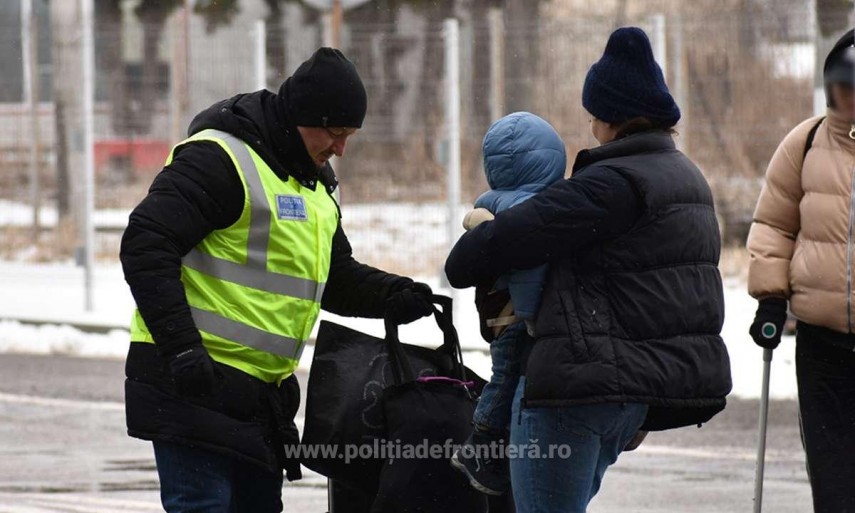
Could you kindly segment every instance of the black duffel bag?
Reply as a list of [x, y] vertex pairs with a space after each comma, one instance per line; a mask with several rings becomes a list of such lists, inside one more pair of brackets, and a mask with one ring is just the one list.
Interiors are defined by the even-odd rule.
[[448, 463], [453, 450], [465, 441], [472, 429], [471, 423], [477, 400], [462, 361], [459, 343], [451, 319], [451, 301], [443, 304], [443, 313], [436, 316], [442, 330], [455, 338], [453, 345], [456, 351], [451, 372], [442, 376], [417, 376], [413, 371], [409, 356], [398, 338], [397, 326], [387, 323], [387, 347], [389, 352], [394, 384], [384, 389], [382, 401], [384, 416], [387, 429], [386, 439], [394, 442], [398, 454], [387, 456], [380, 475], [379, 487], [371, 513], [399, 513], [412, 512], [435, 513], [487, 513], [487, 497], [471, 487], [466, 477]]
[[[394, 382], [386, 341], [324, 320], [320, 325], [307, 387], [306, 414], [302, 440], [303, 446], [315, 446], [304, 452], [302, 463], [308, 468], [343, 484], [358, 488], [371, 495], [376, 491], [383, 460], [376, 457], [343, 458], [347, 449], [362, 446], [366, 453], [376, 444], [382, 444], [387, 431], [381, 403], [383, 391]], [[443, 333], [443, 343], [436, 349], [400, 343], [415, 376], [451, 376], [459, 360], [459, 342], [451, 321], [451, 299], [435, 295], [433, 300], [444, 308], [435, 312], [435, 317]], [[473, 393], [478, 395], [486, 382], [467, 369], [468, 379], [474, 382]], [[314, 454], [310, 453], [313, 448], [319, 450]]]

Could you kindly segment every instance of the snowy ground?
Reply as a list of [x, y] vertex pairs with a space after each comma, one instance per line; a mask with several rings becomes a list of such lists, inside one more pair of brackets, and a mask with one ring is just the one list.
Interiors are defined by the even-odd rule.
[[[33, 218], [33, 208], [26, 204], [8, 200], [0, 199], [0, 227], [27, 227], [31, 225]], [[123, 229], [127, 224], [127, 218], [129, 213], [128, 209], [98, 209], [93, 216], [93, 224], [98, 228]], [[40, 216], [40, 222], [43, 227], [53, 227], [57, 225], [58, 217], [56, 207], [46, 205], [39, 210]]]
[[[100, 266], [95, 273], [94, 312], [84, 312], [82, 271], [70, 264], [32, 264], [0, 262], [0, 353], [58, 354], [97, 357], [124, 358], [128, 345], [128, 334], [122, 327], [128, 323], [134, 306], [118, 265]], [[726, 285], [726, 320], [723, 335], [730, 351], [734, 384], [734, 395], [745, 398], [757, 397], [760, 391], [761, 351], [748, 338], [747, 332], [756, 304], [746, 293], [743, 283], [729, 281]], [[455, 319], [465, 353], [466, 364], [484, 377], [489, 376], [489, 359], [485, 353], [487, 345], [480, 339], [471, 291], [457, 292]], [[771, 390], [773, 398], [786, 399], [796, 398], [793, 340], [785, 340], [774, 355]], [[426, 319], [401, 328], [401, 340], [415, 343], [436, 344], [439, 333], [432, 325], [432, 320]], [[382, 336], [383, 328], [381, 321], [362, 319], [345, 319], [324, 313], [322, 318], [341, 323], [370, 334]], [[88, 322], [117, 328], [106, 334], [86, 334], [61, 323]], [[31, 326], [3, 319], [54, 320], [57, 325]], [[311, 346], [303, 354], [302, 365], [306, 369], [311, 362]], [[438, 279], [426, 279], [429, 283], [439, 289]]]

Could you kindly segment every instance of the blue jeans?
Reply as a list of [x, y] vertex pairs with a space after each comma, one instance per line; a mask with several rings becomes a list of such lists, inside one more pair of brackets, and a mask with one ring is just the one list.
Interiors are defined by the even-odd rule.
[[283, 508], [281, 497], [283, 478], [281, 471], [274, 473], [253, 464], [235, 460], [227, 456], [200, 448], [165, 442], [153, 441], [156, 464], [161, 486], [161, 499], [164, 510], [169, 513], [280, 513]]
[[[524, 376], [519, 382], [514, 400], [510, 439], [511, 443], [518, 452], [518, 456], [510, 460], [511, 478], [517, 513], [585, 513], [588, 504], [597, 492], [606, 469], [617, 460], [619, 455], [640, 428], [647, 414], [648, 405], [632, 403], [604, 403], [578, 406], [520, 409], [525, 383]], [[536, 445], [539, 454], [532, 454], [531, 445]]]
[[508, 430], [511, 417], [511, 410], [515, 392], [520, 378], [520, 345], [528, 342], [527, 338], [525, 324], [521, 322], [510, 326], [495, 340], [490, 344], [490, 350], [492, 365], [492, 374], [490, 380], [484, 387], [473, 416], [473, 420], [476, 426], [495, 432]]

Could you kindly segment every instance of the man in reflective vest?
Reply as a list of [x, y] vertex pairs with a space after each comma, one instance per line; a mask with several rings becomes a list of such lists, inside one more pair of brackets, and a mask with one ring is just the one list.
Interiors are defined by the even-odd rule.
[[136, 301], [126, 372], [126, 412], [129, 435], [153, 442], [163, 505], [167, 512], [281, 512], [282, 468], [290, 480], [299, 478], [299, 463], [285, 457], [283, 446], [299, 442], [294, 419], [299, 403], [299, 389], [293, 373], [321, 308], [343, 316], [388, 317], [404, 324], [431, 313], [430, 287], [356, 262], [340, 221], [336, 178], [327, 160], [344, 154], [348, 140], [362, 126], [367, 104], [365, 89], [354, 65], [337, 50], [321, 48], [286, 80], [277, 94], [266, 91], [237, 95], [198, 114], [189, 127], [189, 138], [177, 144], [143, 200], [132, 213], [122, 241], [121, 258], [127, 282]]

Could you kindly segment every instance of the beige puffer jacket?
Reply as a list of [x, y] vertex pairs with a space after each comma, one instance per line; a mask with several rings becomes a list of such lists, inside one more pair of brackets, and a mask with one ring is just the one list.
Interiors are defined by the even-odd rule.
[[774, 297], [789, 298], [792, 313], [802, 321], [846, 333], [855, 332], [855, 214], [855, 134], [851, 122], [830, 109], [826, 118], [818, 128], [811, 150], [803, 157], [807, 135], [820, 118], [809, 119], [790, 132], [778, 147], [767, 169], [766, 180], [757, 205], [747, 244], [750, 256], [749, 275], [749, 292], [754, 298]]

